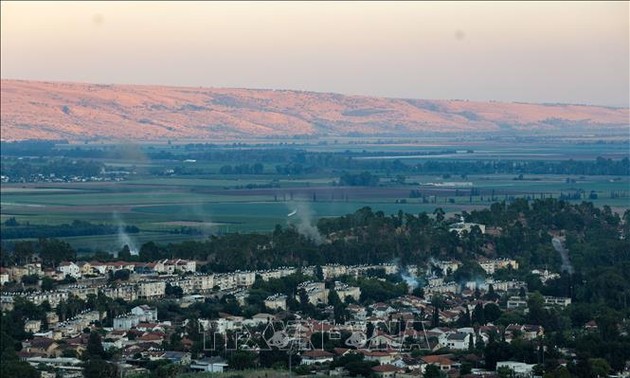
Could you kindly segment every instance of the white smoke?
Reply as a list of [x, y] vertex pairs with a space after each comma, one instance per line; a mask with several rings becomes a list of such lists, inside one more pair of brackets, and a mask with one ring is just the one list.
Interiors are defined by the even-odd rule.
[[116, 222], [118, 229], [118, 239], [119, 249], [125, 248], [125, 244], [129, 248], [131, 255], [139, 255], [139, 249], [136, 242], [125, 232], [126, 223], [122, 220], [117, 212], [114, 212], [112, 215], [115, 223]]
[[418, 278], [414, 275], [406, 270], [407, 269], [401, 270], [400, 276], [407, 285], [408, 286], [410, 291], [412, 291], [419, 286]]
[[560, 255], [562, 260], [561, 271], [565, 271], [570, 274], [574, 274], [574, 269], [570, 261], [568, 250], [564, 246], [562, 242], [559, 238], [554, 237], [552, 240], [552, 244], [554, 248]]
[[438, 265], [438, 261], [431, 256], [427, 262], [426, 275], [427, 277], [431, 277], [434, 276], [433, 267]]
[[298, 232], [318, 245], [322, 244], [324, 242], [324, 238], [313, 223], [314, 214], [307, 201], [293, 201], [291, 202], [287, 202], [287, 206], [290, 212], [287, 215], [288, 221], [286, 222], [294, 224]]
[[407, 285], [409, 289], [409, 292], [413, 291], [414, 289], [418, 287], [421, 283], [418, 277], [414, 273], [410, 272], [406, 266], [403, 266], [398, 258], [396, 258], [391, 262], [398, 266], [398, 271], [401, 278]]

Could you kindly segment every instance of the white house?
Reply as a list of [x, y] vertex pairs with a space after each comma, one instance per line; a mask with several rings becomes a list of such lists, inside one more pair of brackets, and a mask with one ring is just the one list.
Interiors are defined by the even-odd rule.
[[25, 323], [24, 327], [24, 331], [26, 332], [30, 332], [35, 333], [40, 331], [42, 323], [41, 320], [27, 320]]
[[5, 283], [9, 282], [9, 274], [7, 270], [4, 269], [6, 268], [0, 268], [0, 285], [4, 285]]
[[161, 261], [157, 261], [154, 270], [157, 272], [162, 273], [173, 274], [178, 271], [183, 272], [196, 272], [196, 263], [194, 260], [172, 259], [166, 259]]
[[158, 320], [157, 308], [152, 308], [146, 305], [135, 306], [131, 311], [131, 313], [139, 317], [141, 321], [146, 322], [154, 322]]
[[485, 234], [486, 230], [486, 226], [482, 224], [464, 222], [460, 222], [455, 224], [454, 224], [449, 228], [449, 232], [453, 232], [454, 231], [460, 236], [462, 235], [464, 231], [468, 233], [470, 233], [475, 226], [478, 227], [482, 234]]
[[81, 278], [80, 267], [73, 262], [69, 262], [65, 261], [60, 263], [60, 264], [57, 268], [57, 272], [61, 273], [64, 277], [68, 275], [74, 278]]
[[571, 304], [571, 298], [565, 297], [561, 297], [545, 296], [544, 299], [546, 305], [566, 307]]
[[468, 350], [471, 343], [474, 343], [474, 338], [472, 333], [458, 332], [450, 334], [447, 338], [447, 344], [448, 348], [456, 350]]
[[536, 364], [528, 364], [520, 362], [508, 361], [499, 361], [496, 366], [497, 372], [501, 367], [506, 367], [514, 371], [516, 377], [533, 377], [533, 368]]
[[125, 316], [120, 316], [113, 319], [113, 330], [128, 330], [136, 326], [140, 323], [140, 318], [136, 315], [129, 315]]
[[400, 341], [401, 341], [399, 337], [393, 336], [382, 332], [378, 332], [368, 340], [370, 349], [376, 349], [399, 348], [401, 345]]
[[206, 372], [217, 373], [223, 373], [225, 367], [229, 366], [224, 359], [219, 357], [212, 357], [210, 358], [206, 358], [199, 360], [193, 360], [192, 364], [189, 366], [191, 370]]

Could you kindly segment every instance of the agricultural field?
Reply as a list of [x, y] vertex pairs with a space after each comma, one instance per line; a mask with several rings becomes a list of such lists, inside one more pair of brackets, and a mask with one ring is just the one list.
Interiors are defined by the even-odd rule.
[[[263, 144], [211, 146], [191, 145], [94, 146], [60, 145], [53, 151], [56, 156], [2, 156], [3, 176], [10, 176], [15, 165], [27, 160], [43, 166], [56, 159], [69, 159], [66, 155], [80, 147], [114, 152], [97, 154], [90, 150], [86, 157], [71, 157], [101, 164], [112, 172], [126, 171], [123, 180], [56, 182], [47, 178], [20, 182], [2, 182], [1, 219], [3, 223], [13, 218], [21, 225], [61, 225], [79, 221], [120, 226], [132, 225], [140, 229], [127, 240], [139, 245], [147, 241], [167, 243], [231, 232], [269, 232], [277, 225], [315, 223], [319, 218], [345, 215], [365, 206], [386, 214], [431, 212], [439, 206], [450, 214], [486, 206], [493, 202], [521, 197], [532, 198], [564, 198], [573, 201], [589, 200], [600, 206], [607, 205], [620, 212], [630, 208], [630, 175], [608, 174], [508, 173], [485, 168], [483, 172], [468, 172], [457, 167], [459, 163], [504, 161], [533, 162], [593, 161], [599, 157], [616, 161], [628, 157], [628, 144], [622, 142], [610, 143], [490, 142], [486, 141], [450, 142], [438, 139], [431, 142], [393, 140], [389, 143], [379, 140], [358, 144], [351, 141], [325, 141], [270, 146]], [[80, 251], [119, 250], [123, 242], [118, 234], [73, 236], [64, 238]], [[411, 167], [428, 163], [454, 163], [455, 171], [419, 172]], [[366, 185], [343, 182], [343, 175], [357, 176], [368, 171], [376, 180]], [[261, 165], [256, 172], [235, 173], [229, 170], [245, 163]]]

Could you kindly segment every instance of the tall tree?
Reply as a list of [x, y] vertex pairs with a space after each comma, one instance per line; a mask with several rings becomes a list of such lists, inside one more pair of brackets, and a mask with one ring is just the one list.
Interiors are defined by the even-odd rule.
[[101, 337], [99, 333], [93, 330], [90, 334], [85, 352], [84, 353], [84, 359], [100, 358], [104, 358], [108, 356], [107, 355], [103, 347]]
[[472, 323], [474, 324], [481, 325], [485, 325], [486, 323], [485, 317], [484, 310], [482, 303], [477, 303], [477, 304], [473, 310], [472, 317]]

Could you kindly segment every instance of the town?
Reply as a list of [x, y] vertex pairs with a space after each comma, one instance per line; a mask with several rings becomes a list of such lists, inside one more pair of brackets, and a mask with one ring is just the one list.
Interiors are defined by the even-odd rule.
[[[465, 283], [451, 280], [462, 263], [454, 260], [428, 262], [426, 267], [387, 264], [347, 266], [338, 264], [210, 274], [197, 272], [203, 261], [168, 259], [148, 263], [121, 261], [63, 261], [55, 268], [45, 269], [37, 262], [2, 269], [0, 280], [5, 288], [1, 298], [2, 311], [12, 311], [26, 301], [45, 310], [41, 318], [24, 320], [24, 331], [32, 336], [24, 342], [18, 356], [41, 371], [43, 377], [58, 374], [65, 377], [82, 376], [82, 360], [78, 358], [87, 351], [93, 334], [97, 336], [104, 352], [116, 354], [116, 367], [124, 376], [146, 372], [151, 362], [162, 361], [190, 371], [219, 372], [242, 369], [241, 359], [220, 357], [227, 350], [257, 355], [276, 349], [285, 350], [283, 360], [293, 360], [295, 373], [331, 375], [370, 375], [386, 377], [428, 376], [433, 372], [461, 376], [471, 374], [482, 376], [510, 373], [525, 377], [537, 375], [537, 363], [495, 360], [491, 371], [478, 353], [491, 342], [528, 343], [538, 349], [546, 333], [542, 325], [510, 321], [531, 310], [530, 306], [567, 307], [572, 299], [528, 293], [524, 282], [495, 280], [494, 274], [503, 270], [516, 270], [520, 267], [515, 259], [483, 259], [477, 261], [487, 275]], [[376, 301], [366, 296], [365, 290], [347, 282], [359, 278], [384, 282], [399, 276], [407, 290], [386, 300]], [[155, 304], [167, 300], [181, 309], [189, 309], [200, 303], [223, 303], [218, 315], [178, 321], [161, 312]], [[266, 284], [285, 281], [298, 282], [291, 296], [279, 291], [261, 299], [264, 312], [249, 314], [242, 312]], [[122, 305], [115, 311], [94, 304], [106, 298]], [[546, 271], [532, 271], [545, 280], [560, 275]], [[597, 323], [590, 321], [583, 325], [586, 331], [596, 331]], [[6, 291], [7, 287], [22, 287], [21, 291]], [[68, 310], [77, 303], [83, 304], [72, 311]], [[193, 321], [197, 329], [190, 333]]]

